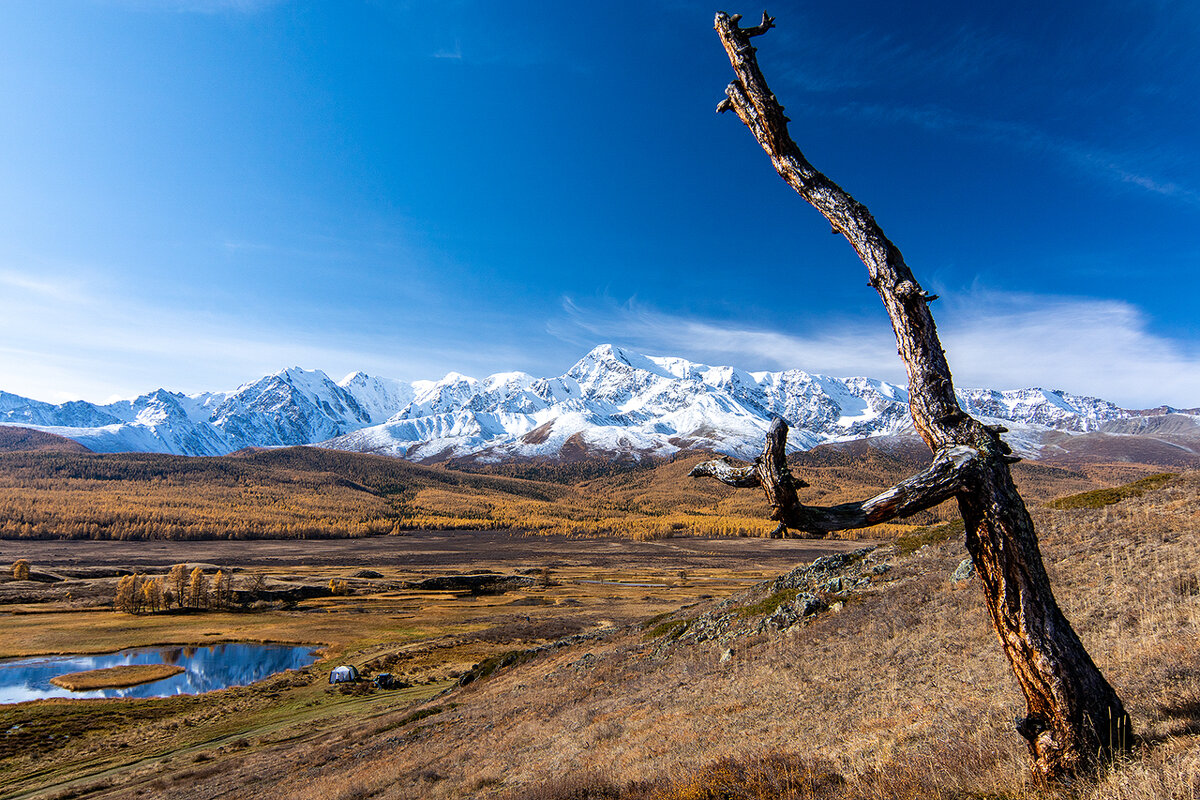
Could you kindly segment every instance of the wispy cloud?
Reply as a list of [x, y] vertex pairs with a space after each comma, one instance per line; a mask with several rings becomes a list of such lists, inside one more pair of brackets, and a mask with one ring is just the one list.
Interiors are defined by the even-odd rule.
[[928, 41], [918, 43], [889, 32], [868, 29], [848, 36], [831, 35], [821, 30], [801, 25], [782, 28], [776, 36], [786, 41], [786, 51], [808, 54], [803, 63], [794, 65], [782, 77], [809, 92], [831, 92], [876, 85], [883, 81], [915, 84], [933, 79], [964, 84], [974, 80], [1002, 56], [1013, 57], [1021, 51], [1021, 44], [1010, 36], [981, 31], [962, 24], [930, 35]]
[[[1198, 16], [1191, 3], [1153, 2], [1120, 33], [1102, 20], [1127, 16], [1125, 8], [1098, 9], [1094, 19], [1076, 20], [1068, 9], [1051, 9], [1029, 16], [1025, 29], [989, 14], [964, 11], [898, 29], [837, 14], [814, 14], [782, 25], [772, 33], [780, 77], [805, 94], [814, 116], [840, 114], [870, 121], [900, 122], [960, 137], [1002, 143], [1012, 148], [1044, 153], [1094, 177], [1200, 206], [1200, 187], [1195, 184], [1195, 154], [1174, 137], [1174, 125], [1160, 131], [1142, 112], [1179, 120], [1191, 113], [1198, 61], [1193, 43]], [[1055, 118], [1073, 131], [1065, 136], [1055, 133], [1046, 118]], [[1029, 97], [1025, 103], [1006, 105], [1001, 97]], [[839, 103], [831, 94], [855, 101]]]
[[313, 329], [310, 315], [296, 314], [271, 317], [201, 308], [188, 304], [168, 306], [130, 297], [121, 287], [109, 285], [95, 270], [56, 268], [50, 278], [28, 279], [21, 270], [0, 270], [6, 310], [0, 317], [0, 389], [40, 400], [103, 399], [115, 395], [129, 397], [161, 387], [188, 392], [228, 389], [291, 365], [324, 370], [335, 380], [354, 370], [403, 379], [437, 378], [452, 370], [481, 375], [522, 363], [520, 349], [504, 341], [487, 345], [455, 338], [433, 326], [372, 326], [360, 319], [354, 330]]
[[[1123, 301], [1011, 294], [975, 290], [938, 305], [939, 330], [959, 387], [1015, 388], [1039, 386], [1098, 396], [1131, 407], [1200, 405], [1200, 354], [1149, 330], [1146, 317], [1139, 309]], [[866, 375], [904, 383], [905, 378], [888, 325], [848, 321], [823, 325], [822, 332], [808, 335], [766, 330], [661, 312], [635, 303], [584, 306], [565, 299], [562, 316], [551, 323], [551, 332], [567, 340], [581, 335], [594, 341], [612, 341], [654, 354], [677, 355], [708, 363], [729, 363], [749, 369], [798, 369], [834, 375]]]
[[633, 301], [584, 306], [567, 297], [563, 302], [563, 317], [550, 321], [549, 329], [552, 334], [577, 344], [590, 346], [602, 341], [610, 341], [654, 354], [683, 356], [711, 363], [732, 363], [749, 370], [802, 368], [808, 371], [843, 375], [858, 374], [902, 380], [903, 373], [899, 366], [890, 332], [886, 327], [847, 322], [810, 336], [795, 335], [661, 312]]
[[253, 14], [280, 4], [286, 0], [93, 0], [103, 5], [115, 5], [140, 11], [155, 12], [216, 14], [225, 13]]
[[438, 50], [433, 53], [433, 57], [437, 59], [463, 60], [463, 55], [461, 41], [456, 39], [453, 48], [443, 48]]
[[22, 292], [57, 301], [70, 301], [78, 299], [79, 293], [75, 285], [71, 282], [55, 281], [34, 278], [26, 274], [13, 270], [0, 270], [0, 285], [11, 291]]
[[1077, 141], [1055, 136], [1024, 123], [975, 117], [934, 106], [919, 107], [888, 106], [876, 104], [850, 103], [835, 109], [837, 113], [874, 121], [899, 122], [931, 130], [1004, 144], [1021, 149], [1052, 154], [1074, 167], [1097, 177], [1139, 187], [1147, 191], [1184, 201], [1192, 205], [1200, 205], [1200, 191], [1173, 181], [1149, 174], [1134, 163], [1146, 157], [1118, 153]]

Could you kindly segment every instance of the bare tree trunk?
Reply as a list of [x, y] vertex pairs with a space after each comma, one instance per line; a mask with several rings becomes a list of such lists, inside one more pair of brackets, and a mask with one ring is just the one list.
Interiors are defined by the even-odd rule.
[[965, 523], [967, 548], [981, 578], [992, 623], [1026, 697], [1027, 713], [1016, 725], [1029, 744], [1035, 775], [1056, 781], [1092, 770], [1132, 744], [1132, 726], [1121, 701], [1095, 665], [1055, 601], [1041, 557], [1032, 521], [1011, 477], [1008, 464], [1016, 460], [999, 436], [1005, 429], [985, 426], [964, 412], [957, 402], [949, 369], [927, 302], [937, 298], [922, 291], [898, 250], [863, 206], [809, 163], [789, 135], [783, 110], [765, 82], [749, 39], [773, 28], [773, 20], [764, 13], [762, 23], [752, 28], [739, 28], [740, 15], [717, 14], [715, 25], [736, 74], [717, 111], [733, 110], [760, 142], [780, 176], [845, 236], [862, 260], [888, 312], [907, 371], [911, 412], [917, 430], [936, 456], [930, 469], [871, 500], [825, 509], [801, 506], [794, 489], [803, 483], [792, 477], [783, 459], [787, 425], [774, 425], [762, 455], [751, 468], [718, 461], [699, 466], [692, 474], [712, 476], [736, 486], [762, 486], [781, 525], [816, 534], [865, 526], [919, 510], [956, 496]]

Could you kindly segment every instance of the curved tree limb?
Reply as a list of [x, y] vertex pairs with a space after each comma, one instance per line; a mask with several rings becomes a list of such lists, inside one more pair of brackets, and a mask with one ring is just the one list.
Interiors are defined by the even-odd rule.
[[762, 487], [772, 508], [771, 518], [780, 521], [782, 527], [822, 537], [833, 532], [866, 527], [897, 518], [905, 517], [939, 504], [971, 487], [980, 458], [978, 451], [964, 446], [949, 447], [938, 452], [926, 470], [867, 500], [829, 507], [807, 506], [799, 502], [795, 488], [807, 485], [792, 475], [785, 462], [780, 469], [777, 463], [785, 448], [788, 426], [782, 419], [776, 419], [772, 425], [763, 454], [751, 465], [738, 466], [724, 458], [697, 464], [688, 475], [692, 477], [711, 477], [736, 488]]
[[[962, 446], [977, 452], [974, 481], [956, 493], [966, 530], [966, 545], [981, 578], [990, 618], [1024, 694], [1028, 712], [1016, 727], [1029, 744], [1035, 775], [1054, 780], [1090, 771], [1133, 743], [1132, 725], [1121, 701], [1095, 665], [1053, 597], [1029, 514], [1013, 483], [1008, 465], [1013, 459], [998, 433], [963, 412], [955, 396], [951, 375], [928, 304], [932, 297], [922, 290], [896, 246], [886, 236], [865, 207], [810, 164], [788, 133], [788, 119], [762, 74], [750, 38], [767, 32], [774, 24], [765, 14], [762, 25], [741, 29], [737, 17], [718, 12], [714, 24], [736, 75], [717, 111], [733, 110], [757, 139], [781, 177], [828, 220], [834, 231], [843, 235], [859, 255], [889, 315], [908, 377], [911, 415], [918, 432], [934, 453]], [[776, 511], [789, 505], [771, 497], [767, 482], [762, 482]]]

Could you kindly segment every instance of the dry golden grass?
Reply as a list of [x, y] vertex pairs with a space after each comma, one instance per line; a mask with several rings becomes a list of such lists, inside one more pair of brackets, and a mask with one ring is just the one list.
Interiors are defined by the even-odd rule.
[[124, 665], [56, 676], [50, 679], [50, 683], [72, 691], [84, 691], [107, 688], [124, 688], [157, 681], [184, 672], [184, 668], [176, 665], [160, 664], [141, 664], [137, 665]]
[[[403, 695], [341, 695], [309, 675], [294, 686], [283, 679], [226, 694], [227, 700], [178, 699], [92, 709], [95, 718], [50, 703], [27, 717], [71, 720], [69, 745], [57, 735], [44, 751], [25, 748], [0, 765], [0, 786], [76, 774], [84, 765], [97, 782], [87, 796], [125, 797], [135, 785], [142, 796], [335, 798], [564, 797], [756, 798], [773, 797], [1030, 797], [1023, 743], [1011, 730], [1024, 705], [989, 626], [976, 587], [955, 590], [947, 578], [964, 554], [954, 539], [903, 556], [894, 548], [887, 580], [850, 598], [843, 608], [783, 635], [760, 635], [737, 641], [731, 659], [722, 662], [723, 644], [667, 646], [627, 623], [684, 606], [679, 618], [690, 618], [764, 571], [679, 570], [639, 565], [553, 567], [553, 585], [495, 598], [400, 590], [305, 601], [293, 609], [257, 614], [212, 613], [137, 617], [30, 603], [8, 618], [0, 654], [113, 650], [138, 644], [242, 640], [323, 642], [340, 658], [422, 682], [422, 691]], [[1096, 659], [1125, 698], [1146, 743], [1134, 759], [1081, 794], [1162, 800], [1195, 794], [1196, 735], [1200, 734], [1200, 657], [1197, 653], [1200, 481], [1193, 475], [1101, 509], [1035, 510], [1057, 594]], [[378, 463], [322, 453], [276, 451], [270, 464], [321, 488], [329, 457], [354, 474], [338, 486], [390, 504], [401, 522], [422, 515], [485, 527], [507, 520], [542, 520], [578, 533], [635, 533], [661, 523], [667, 536], [725, 519], [766, 519], [761, 494], [687, 479], [684, 461], [565, 485]], [[807, 502], [833, 503], [865, 495], [913, 471], [905, 458], [871, 454], [858, 469], [850, 459], [812, 456], [797, 470], [818, 487], [806, 491]], [[614, 634], [547, 653], [415, 709], [410, 703], [448, 685], [448, 678], [496, 652], [543, 643], [572, 632], [614, 629]], [[1033, 501], [1104, 484], [1086, 473], [1026, 464], [1019, 480]], [[324, 566], [287, 567], [309, 580], [346, 580], [349, 571], [326, 561]], [[133, 729], [125, 708], [154, 720], [144, 734]], [[951, 507], [926, 513], [929, 523], [953, 517]], [[202, 768], [179, 763], [180, 753], [206, 761]], [[0, 713], [6, 722], [23, 725], [19, 710]], [[405, 570], [385, 569], [387, 580], [406, 580]], [[666, 553], [681, 543], [650, 544]], [[1152, 470], [1131, 466], [1131, 480]], [[75, 793], [74, 778], [55, 785]]]
[[[191, 458], [150, 454], [0, 453], [0, 538], [186, 539], [358, 537], [421, 529], [518, 529], [537, 533], [653, 539], [684, 535], [719, 536], [761, 536], [773, 529], [761, 491], [733, 490], [714, 481], [688, 478], [687, 472], [704, 454], [622, 471], [607, 462], [594, 470], [548, 464], [528, 471], [536, 480], [417, 465], [385, 457], [301, 447], [214, 458]], [[921, 445], [905, 444], [888, 453], [862, 442], [794, 454], [790, 459], [797, 473], [813, 485], [800, 498], [809, 504], [830, 505], [867, 497], [925, 468], [930, 455]], [[1110, 485], [1126, 474], [1145, 475], [1151, 468], [1134, 465], [1088, 472], [1038, 464], [1018, 464], [1014, 472], [1020, 487], [1032, 501]], [[943, 506], [909, 521], [920, 524], [953, 518], [954, 508]], [[594, 471], [604, 475], [579, 480]]]
[[[459, 708], [427, 718], [390, 743], [367, 739], [349, 753], [278, 787], [279, 796], [303, 800], [333, 797], [411, 798], [512, 797], [563, 800], [568, 797], [743, 798], [1016, 798], [1064, 794], [1029, 783], [1024, 743], [1013, 730], [1013, 718], [1024, 713], [1024, 702], [986, 618], [978, 587], [954, 588], [948, 577], [964, 554], [961, 542], [951, 540], [893, 560], [888, 580], [858, 594], [840, 610], [783, 634], [754, 636], [734, 643], [732, 657], [722, 662], [723, 643], [666, 647], [635, 630], [539, 657], [451, 695]], [[1191, 473], [1160, 488], [1101, 509], [1035, 510], [1046, 561], [1060, 602], [1093, 656], [1123, 697], [1143, 740], [1124, 764], [1064, 792], [1072, 797], [1180, 800], [1200, 795], [1200, 505], [1200, 475]]]
[[[847, 544], [740, 540], [651, 544], [514, 536], [489, 536], [488, 544], [472, 545], [462, 560], [415, 568], [402, 553], [421, 554], [445, 545], [447, 537], [432, 535], [373, 541], [393, 554], [386, 563], [372, 563], [375, 579], [356, 579], [365, 552], [361, 542], [322, 542], [323, 555], [277, 543], [217, 543], [205, 546], [276, 565], [253, 569], [268, 573], [267, 586], [278, 585], [280, 578], [317, 585], [345, 580], [352, 593], [252, 611], [187, 611], [137, 616], [76, 607], [72, 601], [29, 602], [4, 607], [6, 636], [0, 643], [2, 656], [111, 651], [133, 646], [255, 640], [323, 643], [325, 658], [311, 670], [277, 676], [262, 683], [199, 696], [143, 700], [40, 701], [0, 707], [0, 754], [0, 797], [36, 790], [38, 796], [134, 796], [188, 797], [273, 796], [274, 785], [300, 769], [316, 768], [338, 758], [365, 738], [404, 735], [452, 711], [455, 701], [435, 701], [443, 710], [425, 718], [413, 705], [449, 687], [458, 675], [497, 653], [540, 645], [567, 636], [619, 627], [714, 596], [727, 596], [787, 566], [797, 554], [849, 549]], [[534, 585], [495, 596], [405, 588], [406, 581], [459, 572], [467, 567], [536, 575]], [[41, 548], [32, 560], [45, 569], [108, 552], [107, 561], [140, 549], [140, 543], [22, 543], [21, 548]], [[324, 680], [330, 667], [351, 662], [369, 676], [386, 670], [412, 687], [395, 691], [331, 688]], [[161, 565], [192, 545], [156, 544]], [[339, 556], [359, 562], [344, 566]]]

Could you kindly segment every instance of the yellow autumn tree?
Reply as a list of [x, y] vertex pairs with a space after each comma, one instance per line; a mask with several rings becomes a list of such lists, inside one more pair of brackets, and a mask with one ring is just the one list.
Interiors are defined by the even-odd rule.
[[152, 612], [157, 612], [163, 608], [163, 585], [161, 577], [160, 579], [149, 579], [142, 582], [140, 591], [142, 604], [143, 609]]
[[135, 614], [140, 613], [144, 605], [144, 596], [143, 592], [144, 576], [139, 574], [131, 574], [119, 577], [114, 598], [114, 610], [122, 612]]
[[185, 564], [177, 564], [173, 566], [168, 574], [166, 583], [169, 591], [173, 593], [174, 599], [178, 607], [183, 607], [186, 602], [187, 576]]
[[200, 567], [195, 567], [190, 575], [187, 592], [188, 605], [194, 608], [203, 608], [207, 603], [209, 591], [209, 579]]
[[213, 578], [211, 596], [212, 606], [216, 608], [224, 608], [229, 605], [231, 598], [231, 574], [219, 569]]

